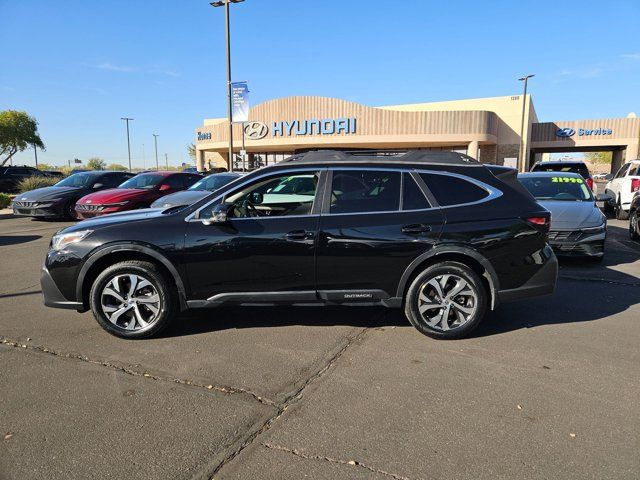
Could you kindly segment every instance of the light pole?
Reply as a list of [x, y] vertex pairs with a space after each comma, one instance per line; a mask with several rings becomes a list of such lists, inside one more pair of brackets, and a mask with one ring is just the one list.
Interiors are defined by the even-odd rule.
[[529, 74], [522, 77], [517, 80], [524, 82], [524, 88], [522, 110], [522, 114], [520, 134], [520, 150], [518, 162], [518, 171], [523, 171], [525, 167], [525, 161], [524, 157], [525, 153], [524, 130], [525, 119], [526, 101], [527, 89], [528, 83], [528, 79], [534, 77], [534, 74]]
[[168, 155], [169, 154], [165, 153], [165, 159], [166, 169], [169, 170], [168, 161]]
[[155, 150], [156, 169], [158, 172], [159, 170], [158, 158], [157, 143], [157, 137], [160, 135], [156, 134], [151, 134], [154, 136]]
[[229, 171], [233, 171], [233, 133], [232, 110], [232, 92], [231, 69], [230, 33], [230, 12], [229, 7], [231, 3], [240, 3], [245, 0], [218, 0], [210, 3], [211, 6], [216, 7], [225, 7], [225, 21], [226, 43], [227, 67], [227, 85], [228, 107], [229, 135], [229, 144], [228, 148], [229, 164]]
[[129, 121], [133, 121], [135, 119], [126, 117], [122, 117], [121, 120], [125, 120], [126, 122], [127, 142], [128, 147], [128, 151], [129, 171], [131, 171], [132, 170], [131, 159], [130, 138], [129, 131]]

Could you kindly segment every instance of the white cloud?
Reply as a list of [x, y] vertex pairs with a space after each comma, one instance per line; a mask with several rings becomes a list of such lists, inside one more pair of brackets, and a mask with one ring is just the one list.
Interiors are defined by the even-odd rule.
[[108, 62], [106, 62], [96, 66], [96, 68], [104, 70], [116, 71], [119, 72], [132, 72], [137, 70], [136, 68], [127, 66], [121, 66], [112, 64]]
[[625, 54], [621, 55], [622, 58], [630, 60], [640, 60], [640, 53], [632, 53], [630, 54]]

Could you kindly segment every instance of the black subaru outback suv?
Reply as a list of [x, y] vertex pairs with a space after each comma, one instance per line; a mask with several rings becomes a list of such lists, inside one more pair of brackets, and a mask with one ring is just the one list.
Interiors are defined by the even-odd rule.
[[304, 153], [244, 176], [194, 204], [159, 210], [136, 210], [88, 220], [62, 230], [54, 236], [40, 277], [46, 305], [83, 311], [91, 309], [99, 324], [111, 334], [128, 338], [147, 337], [158, 333], [175, 318], [179, 310], [234, 304], [306, 304], [379, 305], [404, 309], [409, 321], [423, 334], [438, 338], [458, 338], [467, 334], [481, 321], [487, 309], [495, 309], [501, 302], [553, 293], [558, 263], [546, 240], [551, 217], [519, 183], [514, 169], [483, 164], [458, 153], [416, 151], [394, 156], [357, 155], [329, 150]]

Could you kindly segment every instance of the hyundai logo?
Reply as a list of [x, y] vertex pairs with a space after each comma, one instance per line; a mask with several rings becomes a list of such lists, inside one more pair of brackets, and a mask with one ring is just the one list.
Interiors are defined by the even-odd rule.
[[556, 132], [556, 136], [559, 137], [567, 138], [572, 136], [575, 134], [575, 130], [572, 128], [566, 127], [568, 128], [559, 128]]
[[255, 140], [261, 139], [265, 137], [268, 133], [268, 129], [267, 125], [258, 121], [248, 122], [244, 129], [245, 134], [248, 139]]

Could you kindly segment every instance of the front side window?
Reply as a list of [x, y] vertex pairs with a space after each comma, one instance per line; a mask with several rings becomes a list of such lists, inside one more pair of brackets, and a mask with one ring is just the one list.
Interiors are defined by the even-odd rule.
[[626, 164], [621, 167], [615, 177], [615, 178], [619, 178], [624, 177], [630, 166], [630, 164]]
[[222, 202], [230, 207], [228, 215], [232, 218], [288, 216], [297, 215], [311, 215], [319, 178], [319, 172], [305, 172], [303, 173], [280, 175], [259, 180], [239, 189], [228, 193]]
[[449, 175], [433, 174], [421, 173], [420, 175], [441, 206], [447, 206], [471, 203], [479, 201], [485, 198], [489, 195], [488, 191], [465, 179]]
[[344, 170], [335, 170], [333, 174], [330, 207], [330, 213], [364, 213], [398, 211], [400, 206], [400, 173], [396, 171]]
[[151, 190], [163, 181], [166, 177], [162, 175], [152, 174], [139, 174], [132, 178], [121, 184], [118, 188], [129, 189], [140, 189]]

